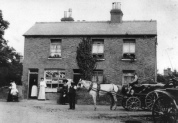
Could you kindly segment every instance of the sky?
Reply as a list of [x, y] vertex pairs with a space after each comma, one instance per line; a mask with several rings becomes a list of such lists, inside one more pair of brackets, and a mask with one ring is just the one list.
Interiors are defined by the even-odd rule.
[[110, 11], [112, 8], [112, 2], [121, 2], [121, 9], [123, 13], [123, 21], [142, 20], [157, 20], [157, 39], [158, 43], [157, 50], [157, 63], [158, 73], [163, 73], [163, 69], [170, 68], [173, 70], [178, 70], [178, 13], [177, 15], [178, 9], [178, 0], [0, 0], [0, 10], [2, 10], [4, 20], [7, 20], [10, 24], [9, 28], [5, 32], [4, 38], [9, 41], [9, 45], [16, 49], [15, 50], [23, 55], [24, 51], [24, 38], [23, 34], [31, 27], [37, 22], [60, 22], [60, 19], [64, 17], [64, 11], [68, 11], [69, 8], [72, 8], [72, 16], [75, 21], [81, 20], [90, 21], [106, 21], [110, 20]]

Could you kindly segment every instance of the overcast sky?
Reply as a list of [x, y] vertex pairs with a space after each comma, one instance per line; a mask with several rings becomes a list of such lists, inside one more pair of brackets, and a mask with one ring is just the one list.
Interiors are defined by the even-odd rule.
[[64, 11], [66, 11], [70, 8], [72, 8], [72, 16], [76, 22], [77, 20], [96, 21], [106, 21], [110, 20], [110, 11], [112, 8], [112, 2], [121, 2], [121, 8], [123, 12], [123, 21], [132, 20], [157, 20], [157, 27], [158, 49], [157, 53], [158, 57], [158, 72], [163, 74], [163, 69], [170, 67], [172, 69], [178, 70], [178, 0], [0, 0], [0, 10], [2, 10], [4, 19], [5, 20], [9, 21], [10, 25], [8, 29], [5, 32], [5, 39], [9, 41], [9, 45], [15, 48], [17, 52], [23, 54], [24, 50], [24, 39], [23, 34], [32, 26], [37, 22], [60, 22], [60, 20], [64, 15]]

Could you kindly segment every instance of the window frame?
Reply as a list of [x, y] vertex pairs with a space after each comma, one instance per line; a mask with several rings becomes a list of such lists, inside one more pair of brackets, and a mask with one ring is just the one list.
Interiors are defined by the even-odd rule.
[[[66, 79], [65, 76], [66, 73], [65, 70], [59, 69], [48, 69], [44, 71], [44, 81], [45, 81], [47, 86], [45, 90], [45, 92], [57, 92], [57, 88], [61, 86], [60, 85], [64, 84], [63, 83], [63, 80]], [[54, 80], [52, 73], [51, 75], [51, 79], [49, 79], [50, 77], [50, 75], [47, 79], [46, 74], [48, 72], [54, 73], [55, 72], [59, 74], [57, 75], [61, 77], [57, 78], [57, 81], [56, 78]], [[60, 74], [64, 73], [64, 74], [63, 78], [62, 75]], [[54, 85], [57, 85], [55, 88]]]
[[125, 81], [125, 77], [131, 77], [131, 81], [130, 82], [131, 82], [134, 78], [134, 74], [135, 70], [123, 70], [122, 73], [122, 87], [124, 85], [128, 85], [129, 84], [129, 81], [127, 84]]
[[[122, 56], [122, 60], [130, 60], [128, 61], [132, 60], [134, 61], [135, 59], [136, 61], [136, 39], [123, 39], [123, 47]], [[129, 48], [129, 52], [125, 52], [124, 50], [125, 48], [125, 44], [128, 43], [129, 43]], [[133, 43], [134, 45], [134, 52], [131, 52], [130, 49], [131, 45], [130, 44]]]
[[[94, 58], [96, 58], [97, 60], [104, 60], [104, 39], [99, 38], [99, 39], [92, 39], [92, 51], [91, 52], [92, 52]], [[97, 44], [97, 42], [102, 44], [103, 47], [103, 53], [93, 53], [93, 46], [94, 46], [94, 44]], [[96, 43], [95, 42], [96, 42]], [[98, 46], [99, 47], [99, 46]], [[99, 49], [99, 48], [98, 48]]]
[[[92, 78], [92, 82], [101, 83], [105, 82], [104, 81], [104, 71], [102, 70], [94, 70], [93, 73]], [[99, 79], [99, 75], [102, 75], [102, 81], [98, 81]], [[96, 80], [95, 82], [93, 79], [93, 77], [96, 76]], [[102, 74], [98, 74], [101, 73], [102, 72]], [[96, 75], [94, 74], [96, 73]]]
[[[48, 59], [61, 59], [62, 57], [62, 39], [50, 39], [50, 51]], [[59, 44], [60, 46], [60, 52], [55, 52], [57, 53], [55, 54], [59, 56], [55, 56], [50, 55], [54, 52], [51, 52], [52, 48], [51, 50], [52, 45], [58, 46]], [[56, 43], [52, 43], [53, 40], [55, 42], [56, 40]], [[58, 43], [57, 44], [57, 42], [58, 42]], [[56, 50], [57, 50], [57, 49], [56, 48]]]

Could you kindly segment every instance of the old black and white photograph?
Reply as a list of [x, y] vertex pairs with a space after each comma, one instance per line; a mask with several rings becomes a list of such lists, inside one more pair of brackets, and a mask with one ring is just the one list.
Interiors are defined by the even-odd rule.
[[178, 0], [0, 0], [0, 123], [178, 123], [178, 39]]

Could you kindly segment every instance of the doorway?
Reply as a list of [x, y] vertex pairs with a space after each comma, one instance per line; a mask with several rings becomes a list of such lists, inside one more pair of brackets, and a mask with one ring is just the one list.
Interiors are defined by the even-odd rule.
[[74, 70], [73, 79], [74, 83], [77, 84], [78, 84], [79, 81], [81, 77], [81, 71], [78, 69], [74, 69], [73, 72]]
[[29, 84], [28, 97], [30, 99], [37, 99], [37, 96], [33, 96], [32, 98], [31, 94], [32, 90], [32, 86], [35, 85], [38, 87], [38, 72], [32, 72], [30, 69], [29, 76]]

